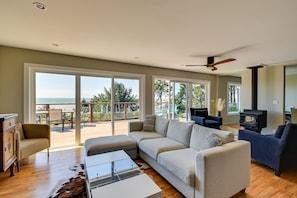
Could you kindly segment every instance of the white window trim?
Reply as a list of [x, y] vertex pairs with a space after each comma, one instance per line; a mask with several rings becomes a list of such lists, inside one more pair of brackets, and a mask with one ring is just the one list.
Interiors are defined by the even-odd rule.
[[[143, 74], [128, 73], [120, 72], [113, 72], [109, 71], [88, 69], [71, 67], [67, 67], [50, 65], [29, 63], [24, 63], [24, 122], [31, 123], [35, 122], [35, 118], [34, 116], [36, 111], [35, 102], [36, 104], [35, 97], [36, 93], [35, 86], [35, 72], [42, 72], [62, 74], [66, 74], [78, 76], [86, 75], [91, 76], [105, 77], [118, 78], [122, 78], [137, 79], [140, 81], [139, 90], [139, 105], [142, 107], [140, 111], [140, 118], [143, 118], [144, 112], [145, 107], [143, 106], [145, 103], [145, 75]], [[80, 94], [78, 90], [76, 90], [76, 96], [77, 100], [80, 100]], [[79, 90], [79, 85], [75, 87]], [[77, 83], [80, 81], [76, 81]]]

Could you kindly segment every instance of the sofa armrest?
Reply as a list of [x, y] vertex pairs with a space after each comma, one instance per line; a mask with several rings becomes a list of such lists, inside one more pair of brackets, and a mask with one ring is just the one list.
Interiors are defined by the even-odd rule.
[[193, 116], [192, 114], [191, 118], [194, 122], [195, 121], [196, 124], [203, 125], [204, 127], [205, 123], [205, 118], [203, 117], [197, 116]]
[[34, 138], [48, 138], [50, 142], [50, 126], [47, 124], [23, 124], [23, 130], [25, 138], [29, 138], [27, 139]]
[[246, 141], [235, 141], [226, 144], [208, 149], [203, 150], [197, 153], [196, 158], [195, 177], [195, 197], [230, 197], [235, 194], [249, 186], [250, 180], [250, 143]]
[[128, 130], [129, 132], [138, 131], [142, 131], [143, 127], [143, 121], [130, 121], [132, 122], [128, 122]]
[[213, 116], [209, 115], [208, 118], [208, 119], [216, 121], [220, 123], [221, 126], [222, 124], [222, 117], [218, 116]]
[[265, 135], [252, 131], [246, 130], [239, 130], [238, 139], [241, 140], [245, 140], [251, 142], [251, 157], [257, 161], [261, 160], [260, 161], [273, 166], [274, 167], [279, 167], [282, 149], [281, 148], [281, 140], [273, 136]]

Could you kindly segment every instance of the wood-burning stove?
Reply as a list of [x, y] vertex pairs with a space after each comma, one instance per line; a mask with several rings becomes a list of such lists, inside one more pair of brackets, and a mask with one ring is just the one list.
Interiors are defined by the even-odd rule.
[[244, 109], [244, 112], [240, 113], [240, 126], [245, 128], [246, 129], [261, 133], [262, 128], [268, 127], [267, 126], [267, 111], [265, 110], [254, 110]]

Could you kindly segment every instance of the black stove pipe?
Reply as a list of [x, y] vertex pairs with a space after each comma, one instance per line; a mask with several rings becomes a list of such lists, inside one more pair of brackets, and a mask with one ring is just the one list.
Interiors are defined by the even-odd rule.
[[258, 108], [258, 69], [264, 67], [260, 65], [261, 66], [257, 66], [249, 67], [247, 68], [252, 70], [252, 91], [251, 96], [252, 110], [257, 110]]

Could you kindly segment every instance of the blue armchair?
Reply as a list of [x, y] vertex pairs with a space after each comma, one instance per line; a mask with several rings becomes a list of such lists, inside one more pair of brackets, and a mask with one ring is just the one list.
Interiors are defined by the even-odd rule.
[[286, 169], [293, 168], [297, 168], [297, 124], [289, 123], [286, 125], [280, 125], [276, 131], [274, 135], [264, 135], [248, 130], [239, 130], [238, 139], [243, 140], [248, 140], [251, 144], [251, 158], [258, 162], [270, 167], [275, 170], [275, 175], [280, 176], [281, 172]]
[[195, 121], [196, 124], [201, 125], [207, 127], [219, 129], [222, 124], [222, 117], [218, 116], [214, 116], [208, 115], [208, 109], [206, 108], [190, 108], [191, 116], [191, 120]]

